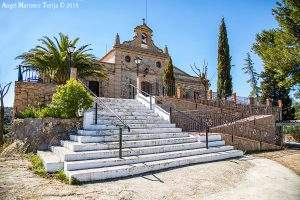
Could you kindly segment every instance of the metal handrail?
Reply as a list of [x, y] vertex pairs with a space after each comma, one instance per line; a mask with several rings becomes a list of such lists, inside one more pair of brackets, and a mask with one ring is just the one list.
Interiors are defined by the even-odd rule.
[[[201, 126], [203, 124], [196, 119], [192, 117], [186, 113], [177, 109], [173, 107], [170, 104], [165, 106], [169, 107], [170, 119], [171, 124], [172, 122], [172, 110], [176, 110], [175, 111], [180, 113], [189, 119]], [[205, 123], [205, 134], [206, 138], [205, 143], [206, 141], [206, 146], [207, 150], [209, 148], [208, 145], [208, 136], [209, 130], [210, 128], [206, 122]]]
[[101, 104], [108, 110], [113, 114], [115, 115], [115, 116], [124, 126], [125, 127], [129, 130], [127, 131], [130, 132], [130, 128], [131, 130], [130, 126], [121, 119], [120, 116], [119, 116], [110, 108], [103, 102], [101, 101], [99, 97], [97, 97], [97, 95], [92, 92], [81, 80], [77, 79], [82, 85], [84, 85], [85, 88], [95, 97], [97, 101]]
[[150, 98], [150, 109], [152, 110], [153, 109], [152, 102], [152, 97], [154, 96], [140, 89], [136, 86], [132, 84], [129, 84], [129, 86], [131, 86], [137, 90], [138, 91], [144, 94], [149, 96]]

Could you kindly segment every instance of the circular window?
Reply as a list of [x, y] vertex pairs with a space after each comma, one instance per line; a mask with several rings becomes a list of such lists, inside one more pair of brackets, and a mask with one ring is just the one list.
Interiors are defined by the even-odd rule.
[[156, 62], [156, 67], [161, 68], [161, 62], [159, 61]]
[[130, 56], [126, 55], [128, 56], [125, 56], [125, 60], [126, 62], [130, 62], [131, 60]]

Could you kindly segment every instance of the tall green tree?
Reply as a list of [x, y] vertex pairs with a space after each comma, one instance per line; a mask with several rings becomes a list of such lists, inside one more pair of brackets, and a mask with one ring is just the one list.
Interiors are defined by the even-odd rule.
[[262, 94], [262, 99], [271, 98], [275, 100], [282, 100], [284, 113], [283, 114], [283, 119], [292, 119], [295, 111], [292, 107], [292, 101], [288, 94], [293, 87], [299, 87], [300, 81], [300, 14], [300, 5], [299, 1], [293, 0], [283, 0], [278, 2], [276, 7], [272, 10], [274, 16], [279, 23], [279, 27], [274, 29], [265, 30], [256, 36], [256, 41], [253, 46], [253, 50], [260, 56], [264, 64], [264, 69], [261, 86]]
[[300, 5], [299, 0], [284, 0], [280, 2], [277, 2], [277, 7], [274, 8], [272, 13], [279, 24], [279, 27], [271, 30], [266, 30], [261, 33], [257, 35], [255, 43], [253, 47], [256, 53], [260, 56], [263, 61], [266, 68], [272, 68], [276, 73], [275, 75], [279, 81], [279, 84], [289, 88], [295, 86], [299, 86], [300, 82], [300, 23]]
[[276, 77], [276, 71], [272, 69], [268, 68], [266, 70], [262, 72], [261, 77], [262, 77], [261, 88], [262, 92], [261, 101], [264, 102], [267, 98], [272, 99], [272, 102], [273, 106], [277, 106], [277, 104], [278, 100], [282, 100], [283, 104], [283, 110], [282, 115], [283, 113], [283, 119], [286, 120], [294, 119], [295, 115], [295, 110], [292, 106], [292, 100], [289, 96], [290, 89], [285, 88], [287, 87], [280, 86], [279, 81]]
[[79, 38], [71, 39], [66, 34], [60, 33], [58, 38], [54, 36], [54, 40], [53, 40], [45, 36], [38, 40], [41, 44], [17, 57], [17, 59], [22, 59], [22, 64], [31, 66], [37, 70], [42, 76], [46, 78], [50, 78], [59, 84], [64, 83], [68, 80], [70, 68], [69, 63], [68, 51], [67, 50], [70, 45], [76, 48], [71, 57], [71, 67], [77, 67], [78, 75], [84, 77], [82, 76], [106, 77], [106, 73], [103, 68], [96, 59], [95, 56], [90, 53], [91, 49], [88, 44], [82, 46], [78, 46]]
[[163, 78], [167, 91], [166, 91], [168, 96], [174, 96], [175, 94], [175, 81], [174, 70], [174, 66], [173, 66], [171, 57], [170, 57], [167, 64], [164, 69], [164, 73]]
[[247, 81], [248, 84], [249, 82], [252, 89], [250, 93], [250, 97], [259, 98], [260, 89], [258, 85], [259, 75], [255, 70], [254, 68], [254, 64], [251, 58], [250, 53], [247, 53], [246, 57], [244, 61], [245, 61], [244, 67], [242, 68], [246, 74], [248, 74], [250, 77], [250, 79], [248, 80]]
[[218, 51], [218, 72], [217, 89], [218, 97], [221, 98], [225, 97], [226, 98], [232, 95], [232, 78], [230, 73], [231, 67], [231, 60], [228, 41], [227, 32], [224, 18], [222, 18], [221, 23], [219, 29]]

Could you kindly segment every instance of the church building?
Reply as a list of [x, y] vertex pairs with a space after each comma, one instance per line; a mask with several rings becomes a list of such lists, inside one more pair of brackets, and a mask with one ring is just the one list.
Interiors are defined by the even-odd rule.
[[[153, 32], [143, 19], [143, 23], [134, 28], [134, 36], [132, 40], [125, 41], [121, 42], [119, 34], [116, 34], [113, 48], [101, 58], [99, 60], [100, 64], [108, 71], [108, 79], [103, 81], [91, 77], [84, 80], [92, 91], [99, 96], [119, 98], [133, 98], [134, 94], [134, 90], [131, 89], [130, 85], [133, 85], [152, 95], [164, 95], [163, 78], [164, 68], [168, 62], [170, 56], [166, 45], [163, 50], [156, 46], [152, 38]], [[192, 76], [174, 66], [175, 86], [175, 92], [179, 87], [183, 96], [187, 98], [200, 98], [206, 96], [208, 81], [204, 78]], [[137, 87], [137, 76], [140, 80]]]

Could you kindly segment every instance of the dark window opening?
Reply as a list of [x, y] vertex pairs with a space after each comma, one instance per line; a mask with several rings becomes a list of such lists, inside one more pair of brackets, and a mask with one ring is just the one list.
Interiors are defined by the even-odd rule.
[[88, 86], [91, 91], [98, 97], [99, 97], [99, 82], [97, 81], [89, 81]]

